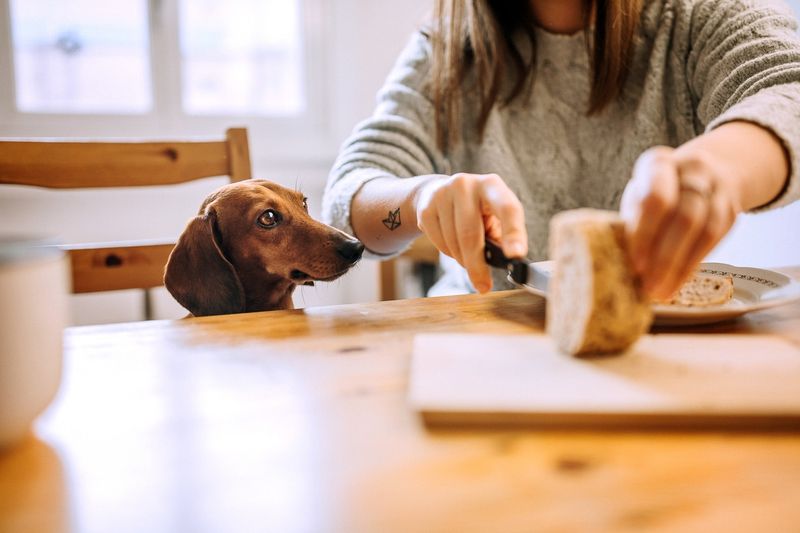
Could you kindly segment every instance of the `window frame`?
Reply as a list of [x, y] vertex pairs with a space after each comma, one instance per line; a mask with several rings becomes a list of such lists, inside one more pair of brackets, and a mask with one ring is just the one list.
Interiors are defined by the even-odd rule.
[[299, 0], [303, 70], [306, 106], [304, 112], [289, 116], [224, 115], [188, 115], [183, 111], [178, 24], [178, 0], [147, 0], [152, 109], [148, 112], [135, 114], [59, 113], [22, 112], [16, 108], [16, 88], [11, 31], [10, 0], [0, 0], [0, 43], [0, 75], [9, 82], [0, 84], [0, 137], [133, 137], [166, 138], [180, 136], [217, 136], [230, 126], [248, 127], [251, 141], [263, 155], [283, 160], [326, 158], [335, 153], [325, 92], [326, 83], [325, 38], [325, 0]]

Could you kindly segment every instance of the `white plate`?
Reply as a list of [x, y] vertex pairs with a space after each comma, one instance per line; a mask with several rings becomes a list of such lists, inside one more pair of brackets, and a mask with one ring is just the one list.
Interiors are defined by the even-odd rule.
[[[757, 268], [734, 266], [722, 263], [701, 263], [700, 272], [709, 274], [724, 275], [729, 274], [733, 277], [734, 289], [733, 299], [725, 304], [705, 307], [693, 307], [658, 305], [653, 305], [655, 325], [671, 326], [709, 324], [732, 319], [750, 312], [786, 304], [800, 299], [800, 282], [775, 271]], [[546, 292], [540, 287], [526, 284], [520, 286], [531, 293], [546, 297]], [[552, 272], [554, 265], [553, 260], [534, 263], [547, 273]]]

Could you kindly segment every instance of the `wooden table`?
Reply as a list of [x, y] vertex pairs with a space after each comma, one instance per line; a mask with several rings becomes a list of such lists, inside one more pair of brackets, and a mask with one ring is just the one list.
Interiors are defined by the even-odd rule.
[[[520, 431], [427, 430], [404, 402], [411, 342], [417, 332], [537, 333], [543, 328], [543, 300], [514, 290], [483, 296], [448, 297], [194, 319], [73, 328], [66, 331], [65, 380], [57, 401], [36, 425], [36, 436], [0, 458], [0, 531], [4, 532], [245, 532], [582, 531], [797, 531], [800, 527], [800, 433]], [[698, 331], [777, 335], [800, 347], [800, 303]]]

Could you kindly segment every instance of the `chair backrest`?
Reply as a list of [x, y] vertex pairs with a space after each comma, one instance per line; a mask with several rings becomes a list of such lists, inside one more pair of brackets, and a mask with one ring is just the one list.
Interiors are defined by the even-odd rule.
[[[243, 128], [227, 129], [225, 139], [210, 141], [162, 141], [158, 142], [122, 141], [0, 140], [0, 184], [26, 185], [57, 189], [104, 188], [166, 185], [176, 184], [213, 176], [228, 176], [231, 183], [251, 178], [251, 168], [247, 130]], [[162, 285], [164, 268], [175, 242], [138, 241], [134, 242], [88, 244], [64, 247], [69, 254], [72, 268], [72, 292], [79, 293], [124, 289], [146, 289]]]

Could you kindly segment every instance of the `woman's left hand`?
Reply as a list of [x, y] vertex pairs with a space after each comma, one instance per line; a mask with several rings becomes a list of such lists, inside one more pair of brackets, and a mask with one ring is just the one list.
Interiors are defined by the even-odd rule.
[[636, 162], [632, 178], [625, 188], [621, 204], [621, 214], [625, 221], [629, 252], [634, 268], [641, 277], [644, 291], [653, 298], [662, 299], [670, 297], [695, 270], [700, 262], [727, 233], [742, 210], [738, 195], [730, 180], [723, 179], [723, 169], [715, 168], [711, 159], [696, 155], [690, 159], [679, 157], [675, 149], [667, 147], [654, 147], [643, 153]]

